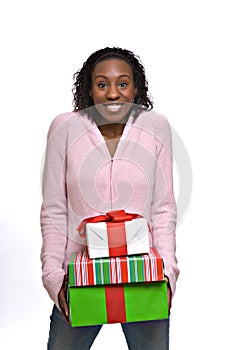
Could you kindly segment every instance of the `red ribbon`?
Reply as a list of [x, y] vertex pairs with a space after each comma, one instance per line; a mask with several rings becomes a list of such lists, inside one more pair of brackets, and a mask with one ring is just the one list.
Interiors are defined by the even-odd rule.
[[124, 290], [124, 286], [122, 285], [106, 285], [105, 288], [106, 303], [107, 315], [107, 322], [110, 323], [125, 323], [126, 321], [126, 312], [125, 305]]
[[106, 213], [107, 214], [88, 218], [82, 221], [78, 227], [77, 226], [77, 231], [80, 233], [81, 237], [85, 237], [85, 229], [87, 223], [91, 223], [106, 222], [108, 238], [109, 250], [109, 256], [118, 256], [127, 255], [127, 250], [126, 237], [125, 226], [124, 221], [130, 221], [138, 217], [142, 217], [138, 214], [132, 213], [126, 213], [125, 210], [116, 210]]
[[76, 229], [82, 237], [83, 236], [85, 235], [85, 229], [86, 223], [90, 223], [107, 222], [115, 222], [113, 223], [129, 221], [138, 217], [142, 217], [138, 214], [132, 213], [126, 213], [125, 210], [114, 210], [116, 211], [111, 211], [105, 214], [106, 215], [101, 215], [87, 218], [82, 221]]

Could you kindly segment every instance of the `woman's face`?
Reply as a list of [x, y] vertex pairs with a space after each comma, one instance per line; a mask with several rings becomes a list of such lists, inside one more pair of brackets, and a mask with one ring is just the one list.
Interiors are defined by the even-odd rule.
[[105, 120], [112, 123], [120, 122], [126, 115], [130, 109], [137, 91], [134, 85], [133, 71], [130, 65], [124, 60], [116, 58], [109, 58], [97, 63], [92, 73], [92, 84], [90, 94], [98, 111]]

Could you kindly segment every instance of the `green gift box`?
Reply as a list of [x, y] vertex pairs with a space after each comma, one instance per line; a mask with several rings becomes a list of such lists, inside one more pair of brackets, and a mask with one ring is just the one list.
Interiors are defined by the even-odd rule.
[[165, 281], [160, 281], [158, 282], [132, 283], [90, 286], [69, 286], [68, 293], [70, 312], [70, 318], [71, 326], [84, 326], [111, 323], [120, 323], [164, 319], [168, 317], [167, 285]]

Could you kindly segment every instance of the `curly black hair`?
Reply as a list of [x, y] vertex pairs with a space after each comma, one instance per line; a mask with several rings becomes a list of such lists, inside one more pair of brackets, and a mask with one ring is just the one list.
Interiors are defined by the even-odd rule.
[[74, 74], [73, 77], [74, 82], [72, 90], [73, 96], [73, 106], [75, 110], [81, 110], [85, 109], [94, 105], [93, 100], [90, 95], [91, 83], [91, 75], [94, 68], [97, 63], [105, 59], [115, 57], [122, 59], [129, 63], [133, 69], [134, 83], [137, 90], [137, 94], [134, 99], [134, 103], [142, 108], [153, 109], [153, 103], [149, 96], [148, 89], [148, 83], [146, 79], [144, 67], [140, 61], [140, 58], [131, 51], [117, 47], [107, 47], [97, 51], [90, 55], [88, 59], [84, 62], [83, 67]]

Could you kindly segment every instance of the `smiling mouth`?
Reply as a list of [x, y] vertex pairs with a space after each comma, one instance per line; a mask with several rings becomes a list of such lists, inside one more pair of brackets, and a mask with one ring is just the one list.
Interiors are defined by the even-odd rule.
[[104, 104], [104, 107], [108, 110], [113, 112], [117, 112], [118, 111], [122, 108], [124, 104], [122, 103], [113, 103], [109, 104]]

